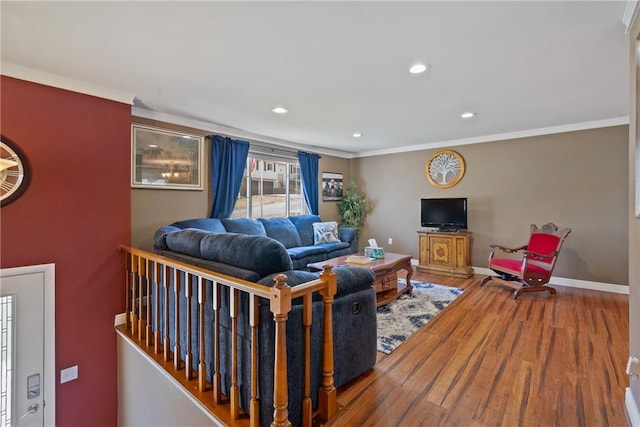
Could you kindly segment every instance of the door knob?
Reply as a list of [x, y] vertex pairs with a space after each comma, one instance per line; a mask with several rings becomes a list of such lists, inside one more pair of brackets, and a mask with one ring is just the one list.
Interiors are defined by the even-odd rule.
[[39, 405], [38, 403], [34, 403], [29, 406], [24, 414], [17, 419], [20, 420], [27, 416], [27, 415], [36, 413], [39, 409]]

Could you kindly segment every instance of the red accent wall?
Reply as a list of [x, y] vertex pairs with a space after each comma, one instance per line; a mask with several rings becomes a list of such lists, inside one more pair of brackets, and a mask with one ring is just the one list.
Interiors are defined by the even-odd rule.
[[0, 126], [2, 134], [17, 144], [28, 158], [33, 172], [30, 185], [20, 198], [0, 210], [0, 266], [4, 268], [55, 262], [56, 295], [55, 302], [56, 380], [60, 370], [73, 365], [79, 365], [79, 379], [63, 384], [56, 383], [56, 426], [113, 426], [117, 424], [116, 340], [114, 329], [114, 316], [124, 311], [124, 300], [122, 262], [117, 245], [129, 244], [131, 232], [130, 193], [130, 141], [131, 109], [130, 105], [2, 76], [0, 82], [1, 97]]

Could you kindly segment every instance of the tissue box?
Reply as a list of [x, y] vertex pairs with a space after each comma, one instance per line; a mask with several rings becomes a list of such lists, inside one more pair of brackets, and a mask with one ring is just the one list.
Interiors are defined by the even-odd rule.
[[364, 248], [364, 255], [371, 258], [378, 259], [382, 259], [385, 257], [384, 252], [384, 248], [380, 247], [372, 247], [368, 246]]

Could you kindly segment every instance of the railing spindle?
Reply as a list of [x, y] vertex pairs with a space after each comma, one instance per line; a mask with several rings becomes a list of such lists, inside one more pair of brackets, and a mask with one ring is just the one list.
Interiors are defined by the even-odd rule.
[[204, 279], [199, 275], [197, 278], [198, 301], [199, 313], [199, 354], [198, 377], [198, 388], [200, 392], [204, 392], [206, 387], [206, 374], [205, 351], [205, 312], [206, 290]]
[[130, 330], [131, 318], [131, 294], [132, 278], [132, 274], [130, 270], [131, 257], [132, 257], [131, 253], [127, 252], [125, 256], [125, 263], [124, 267], [125, 271], [125, 327], [128, 332]]
[[239, 415], [239, 398], [238, 375], [238, 294], [238, 290], [232, 287], [229, 292], [230, 296], [229, 306], [231, 321], [231, 348], [232, 357], [231, 376], [231, 385], [229, 393], [231, 415], [233, 419], [237, 419]]
[[152, 263], [149, 259], [145, 258], [145, 265], [146, 289], [147, 287], [145, 300], [146, 314], [146, 327], [145, 331], [146, 343], [147, 346], [151, 346], [153, 344], [152, 321], [151, 316], [152, 310], [151, 301], [152, 303], [151, 284], [151, 269]]
[[165, 273], [163, 277], [164, 298], [163, 327], [164, 336], [163, 343], [163, 357], [165, 362], [169, 361], [171, 356], [170, 351], [171, 351], [169, 329], [169, 292], [171, 268], [169, 266], [165, 266]]
[[249, 321], [251, 329], [251, 387], [250, 410], [250, 427], [259, 427], [259, 402], [257, 398], [258, 394], [258, 336], [259, 314], [259, 298], [255, 295], [250, 295], [249, 316]]
[[214, 353], [213, 358], [213, 369], [212, 378], [213, 396], [215, 404], [220, 404], [222, 400], [221, 383], [221, 372], [220, 363], [221, 359], [220, 348], [220, 329], [221, 289], [221, 285], [217, 282], [212, 282], [213, 292], [213, 311], [214, 315], [213, 322], [213, 349]]
[[138, 320], [136, 310], [137, 293], [138, 273], [138, 261], [137, 261], [139, 257], [134, 255], [131, 259], [132, 284], [132, 288], [131, 321], [131, 332], [133, 336], [137, 335]]
[[159, 354], [160, 350], [161, 337], [160, 332], [160, 324], [159, 320], [160, 312], [159, 306], [160, 298], [160, 284], [159, 286], [162, 268], [162, 264], [156, 261], [154, 264], [155, 269], [154, 280], [155, 297], [154, 300], [154, 324], [155, 322], [154, 331], [154, 354]]
[[175, 340], [173, 353], [174, 369], [179, 370], [181, 369], [181, 359], [180, 328], [180, 293], [182, 276], [177, 268], [173, 268], [174, 292], [174, 336]]
[[192, 284], [192, 278], [191, 274], [185, 273], [186, 278], [185, 283], [186, 314], [186, 327], [185, 370], [185, 376], [186, 380], [190, 380], [193, 378], [192, 373], [193, 360], [192, 353], [192, 327], [191, 312]]
[[142, 257], [138, 257], [138, 279], [137, 283], [138, 289], [138, 338], [141, 342], [144, 337], [144, 333], [146, 330], [144, 311], [144, 296], [143, 296], [145, 287], [144, 284], [146, 278], [145, 265], [145, 259]]
[[311, 294], [306, 294], [303, 298], [303, 317], [305, 354], [304, 359], [304, 397], [302, 402], [303, 408], [302, 424], [307, 427], [311, 427], [313, 416], [311, 394], [311, 336], [312, 314], [312, 301]]

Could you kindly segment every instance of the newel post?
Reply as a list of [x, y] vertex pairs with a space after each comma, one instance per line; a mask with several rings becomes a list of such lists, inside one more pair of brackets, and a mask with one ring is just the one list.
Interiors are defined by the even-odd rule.
[[273, 314], [273, 318], [275, 323], [275, 350], [274, 373], [274, 384], [273, 403], [274, 409], [272, 427], [287, 427], [292, 425], [289, 420], [288, 405], [288, 383], [287, 362], [286, 339], [286, 323], [291, 307], [291, 289], [286, 282], [288, 279], [286, 275], [280, 274], [275, 277], [275, 284], [270, 291], [270, 309]]
[[323, 271], [319, 277], [326, 282], [327, 286], [320, 291], [320, 295], [323, 297], [324, 309], [323, 344], [322, 381], [318, 396], [319, 400], [318, 408], [320, 418], [326, 421], [332, 418], [335, 414], [337, 410], [337, 393], [334, 384], [334, 351], [332, 305], [334, 301], [334, 297], [337, 292], [337, 277], [333, 271], [331, 265], [325, 265]]

